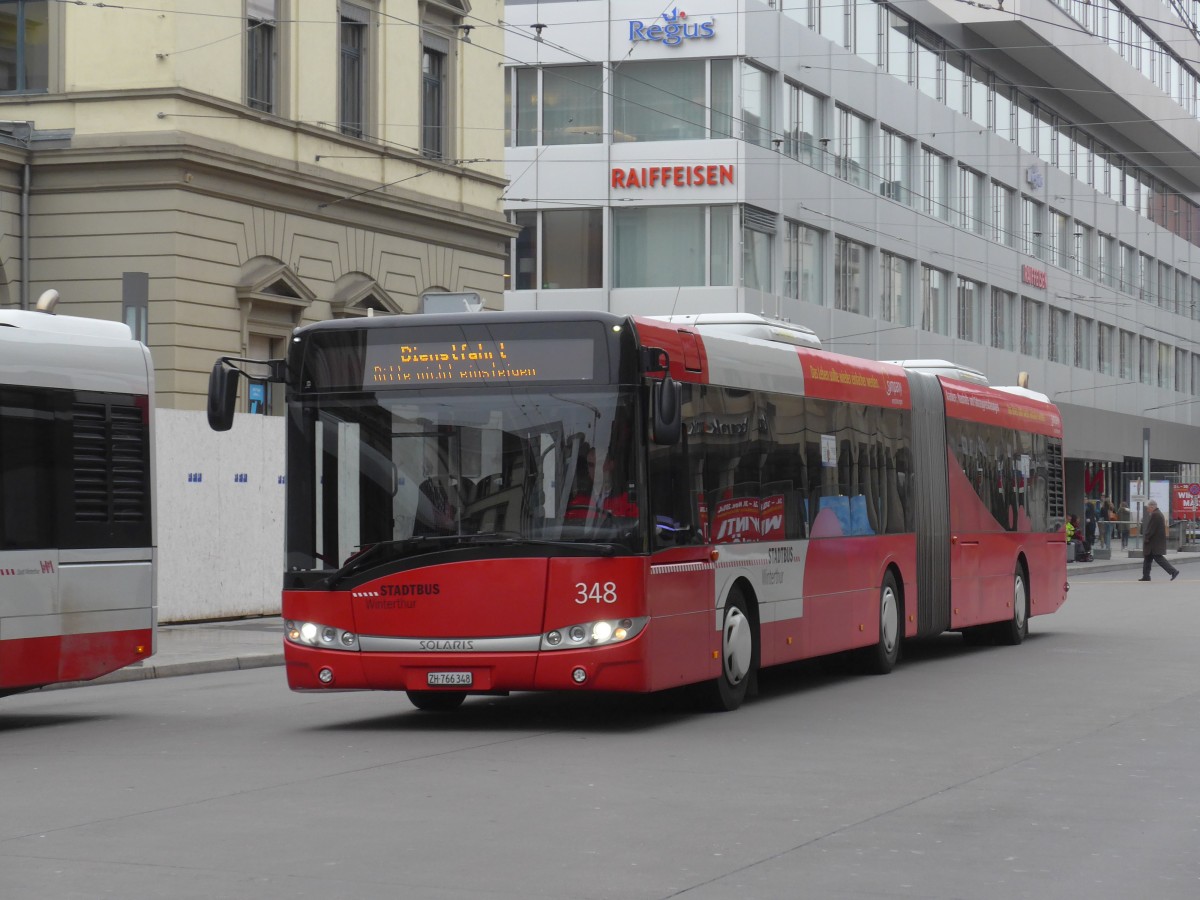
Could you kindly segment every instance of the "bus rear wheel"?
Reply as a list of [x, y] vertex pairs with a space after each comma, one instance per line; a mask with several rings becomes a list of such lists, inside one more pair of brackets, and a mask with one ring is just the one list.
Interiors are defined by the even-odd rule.
[[757, 628], [749, 613], [749, 607], [741, 589], [735, 586], [728, 595], [724, 609], [721, 639], [721, 673], [710, 688], [709, 706], [717, 711], [731, 711], [737, 709], [744, 701], [757, 670], [759, 659], [759, 637]]
[[465, 701], [466, 693], [461, 691], [433, 691], [411, 690], [406, 692], [410, 702], [419, 710], [433, 712], [448, 712], [457, 709]]
[[995, 627], [994, 635], [997, 643], [1012, 646], [1021, 644], [1028, 635], [1028, 589], [1023, 568], [1019, 563], [1015, 568], [1013, 587], [1013, 612], [1009, 621], [998, 623]]
[[888, 674], [893, 670], [899, 658], [901, 641], [902, 615], [900, 595], [893, 574], [889, 571], [885, 576], [880, 589], [879, 604], [879, 631], [876, 643], [859, 651], [863, 670], [869, 674]]

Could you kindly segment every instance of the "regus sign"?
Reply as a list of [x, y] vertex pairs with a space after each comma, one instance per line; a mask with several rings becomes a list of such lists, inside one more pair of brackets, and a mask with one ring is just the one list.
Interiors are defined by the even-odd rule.
[[704, 22], [687, 22], [687, 13], [676, 8], [661, 14], [662, 24], [654, 23], [648, 25], [641, 21], [633, 20], [629, 21], [629, 39], [631, 43], [647, 41], [661, 43], [668, 46], [680, 45], [684, 40], [701, 39], [712, 39], [715, 35], [715, 22], [711, 20]]

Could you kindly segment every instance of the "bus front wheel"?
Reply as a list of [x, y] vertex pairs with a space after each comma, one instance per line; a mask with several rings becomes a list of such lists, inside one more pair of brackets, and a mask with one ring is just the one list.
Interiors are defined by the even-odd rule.
[[759, 658], [759, 638], [757, 628], [749, 612], [749, 607], [741, 589], [735, 586], [729, 593], [724, 609], [721, 639], [721, 673], [711, 687], [710, 706], [717, 711], [731, 711], [736, 709], [744, 702], [757, 669]]
[[457, 709], [465, 701], [466, 693], [459, 691], [433, 691], [411, 690], [406, 692], [409, 700], [416, 708], [423, 711], [438, 712], [448, 712]]

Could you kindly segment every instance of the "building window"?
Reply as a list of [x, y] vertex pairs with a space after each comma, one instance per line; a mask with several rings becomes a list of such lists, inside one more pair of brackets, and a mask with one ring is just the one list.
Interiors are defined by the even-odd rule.
[[1138, 299], [1144, 302], [1153, 303], [1155, 300], [1153, 284], [1154, 272], [1154, 265], [1150, 255], [1143, 253], [1139, 253], [1137, 259], [1137, 293]]
[[339, 128], [342, 133], [356, 137], [363, 137], [366, 129], [366, 115], [368, 107], [368, 87], [369, 13], [366, 9], [343, 2], [340, 8], [339, 19], [340, 60], [339, 81]]
[[869, 315], [867, 299], [867, 272], [866, 268], [869, 251], [868, 246], [840, 237], [835, 240], [834, 255], [834, 308], [863, 315]]
[[[613, 141], [696, 140], [706, 138], [708, 101], [706, 93], [707, 67], [705, 59], [657, 61], [625, 61], [614, 69], [612, 81]], [[714, 61], [714, 107], [724, 105], [727, 114], [731, 97], [722, 97], [722, 105], [715, 102], [716, 94], [731, 93], [731, 85], [717, 78], [717, 64], [728, 60]], [[731, 126], [726, 120], [731, 117], [714, 109], [714, 130], [727, 135]]]
[[[680, 206], [676, 207], [643, 207], [612, 210], [613, 258], [613, 288], [731, 285], [730, 269], [733, 207]], [[695, 249], [708, 246], [709, 260]]]
[[741, 111], [742, 135], [745, 142], [769, 149], [774, 136], [771, 112], [772, 88], [773, 80], [771, 74], [749, 63], [743, 62], [741, 73]]
[[838, 177], [860, 187], [868, 187], [870, 168], [870, 137], [871, 121], [840, 105], [836, 110], [835, 119], [835, 134], [831, 150], [834, 157], [835, 173]]
[[557, 145], [601, 143], [604, 137], [603, 110], [602, 67], [598, 65], [550, 66], [540, 68], [514, 68], [510, 70], [506, 103], [506, 145], [513, 146]]
[[949, 304], [948, 293], [949, 273], [922, 264], [921, 273], [921, 298], [922, 304], [921, 329], [949, 336]]
[[1070, 311], [1052, 307], [1050, 311], [1047, 336], [1047, 361], [1070, 364], [1069, 343], [1071, 339], [1070, 328]]
[[914, 57], [915, 83], [918, 90], [935, 100], [944, 100], [943, 82], [942, 59], [945, 52], [940, 40], [933, 35], [919, 30], [913, 43]]
[[45, 0], [3, 0], [0, 4], [0, 93], [23, 93], [44, 92], [48, 90], [50, 40], [49, 35], [49, 1]]
[[1092, 368], [1091, 352], [1092, 348], [1092, 332], [1093, 320], [1077, 315], [1074, 319], [1074, 349], [1073, 356], [1075, 369], [1088, 370]]
[[991, 327], [990, 342], [992, 347], [999, 349], [1012, 351], [1016, 349], [1015, 335], [1016, 325], [1016, 298], [1014, 294], [993, 286], [991, 294]]
[[1138, 381], [1146, 385], [1155, 385], [1155, 369], [1156, 357], [1154, 348], [1155, 344], [1153, 339], [1139, 336]]
[[879, 191], [882, 196], [907, 205], [912, 205], [910, 166], [913, 142], [899, 133], [887, 128], [880, 128], [879, 176], [880, 180]]
[[983, 234], [985, 227], [984, 204], [984, 188], [985, 180], [982, 174], [960, 165], [958, 171], [958, 199], [959, 227], [972, 233]]
[[854, 0], [853, 7], [854, 22], [852, 28], [855, 53], [875, 66], [880, 65], [880, 17], [884, 7], [871, 0]]
[[1137, 256], [1135, 249], [1127, 244], [1120, 243], [1120, 266], [1119, 271], [1120, 291], [1133, 295], [1136, 276]]
[[912, 261], [887, 252], [880, 252], [880, 259], [880, 318], [900, 325], [912, 325], [911, 283]]
[[805, 301], [817, 305], [823, 305], [823, 289], [821, 271], [823, 240], [824, 233], [795, 221], [787, 221], [786, 258], [784, 264], [784, 296]]
[[443, 37], [425, 32], [423, 36], [422, 74], [421, 151], [423, 156], [434, 159], [446, 158], [448, 149], [448, 76], [449, 40]]
[[1047, 241], [1045, 241], [1044, 208], [1042, 204], [1030, 197], [1022, 196], [1021, 201], [1021, 251], [1039, 259], [1046, 259]]
[[1027, 297], [1022, 297], [1020, 343], [1020, 352], [1024, 355], [1032, 357], [1040, 357], [1041, 353], [1042, 319], [1042, 303]]
[[1200, 396], [1200, 354], [1191, 353], [1191, 366], [1190, 393], [1194, 396]]
[[246, 67], [246, 106], [264, 112], [276, 112], [278, 71], [277, 46], [277, 0], [247, 0]]
[[1188, 361], [1188, 351], [1176, 348], [1175, 353], [1174, 378], [1174, 391], [1181, 393], [1186, 393], [1188, 389], [1187, 367]]
[[1172, 366], [1173, 360], [1173, 349], [1168, 345], [1159, 341], [1157, 347], [1155, 380], [1158, 387], [1163, 388], [1171, 388], [1173, 384]]
[[1174, 288], [1175, 282], [1174, 273], [1171, 267], [1161, 262], [1157, 264], [1157, 301], [1159, 306], [1170, 311], [1175, 312], [1175, 301]]
[[1122, 379], [1131, 380], [1134, 374], [1135, 356], [1135, 335], [1129, 331], [1119, 330], [1118, 363], [1119, 367], [1118, 376]]
[[590, 289], [603, 287], [602, 209], [598, 208], [561, 210], [523, 211], [512, 213], [512, 221], [523, 229], [512, 243], [509, 286], [511, 290], [558, 289]]
[[816, 135], [822, 131], [823, 98], [790, 81], [786, 86], [786, 116], [784, 140], [784, 153], [807, 164], [823, 169], [823, 157]]
[[1115, 327], [1104, 323], [1097, 323], [1097, 371], [1102, 374], [1109, 375], [1114, 375], [1113, 355]]
[[959, 339], [981, 344], [983, 284], [959, 275], [957, 282], [957, 335]]
[[1072, 271], [1082, 277], [1095, 278], [1097, 273], [1090, 255], [1094, 246], [1093, 235], [1093, 229], [1079, 221], [1075, 221], [1072, 237], [1073, 253], [1072, 251], [1073, 262]]
[[921, 181], [922, 197], [919, 206], [924, 212], [946, 221], [950, 220], [950, 209], [948, 201], [950, 166], [949, 158], [924, 145], [921, 149]]
[[1063, 213], [1057, 210], [1051, 209], [1049, 217], [1050, 221], [1049, 248], [1050, 264], [1063, 268], [1069, 268], [1073, 249], [1073, 233], [1071, 229], [1071, 219]]
[[1109, 287], [1115, 287], [1117, 283], [1116, 272], [1117, 255], [1115, 237], [1100, 233], [1098, 237], [1097, 245], [1097, 266], [1099, 279], [1102, 284]]
[[890, 8], [885, 7], [884, 15], [886, 26], [883, 41], [883, 61], [888, 72], [905, 83], [909, 83], [911, 78], [910, 63], [912, 44], [910, 33], [912, 26], [911, 22]]
[[742, 260], [743, 264], [742, 279], [744, 287], [764, 292], [772, 292], [773, 242], [776, 231], [774, 214], [749, 206], [743, 206], [742, 211]]
[[1015, 194], [1013, 190], [996, 181], [992, 181], [990, 187], [991, 198], [990, 213], [991, 236], [994, 241], [1009, 246], [1014, 246], [1015, 240], [1013, 225], [1013, 205]]

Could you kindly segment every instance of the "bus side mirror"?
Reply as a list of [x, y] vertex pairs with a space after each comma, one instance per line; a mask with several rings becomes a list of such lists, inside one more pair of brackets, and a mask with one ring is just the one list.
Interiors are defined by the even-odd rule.
[[207, 415], [209, 426], [216, 431], [228, 431], [232, 426], [236, 404], [238, 381], [241, 372], [228, 363], [227, 358], [221, 358], [215, 363], [210, 376], [208, 392]]
[[660, 445], [673, 445], [680, 442], [682, 435], [682, 386], [674, 381], [667, 375], [662, 381], [654, 382], [652, 388], [652, 441]]

